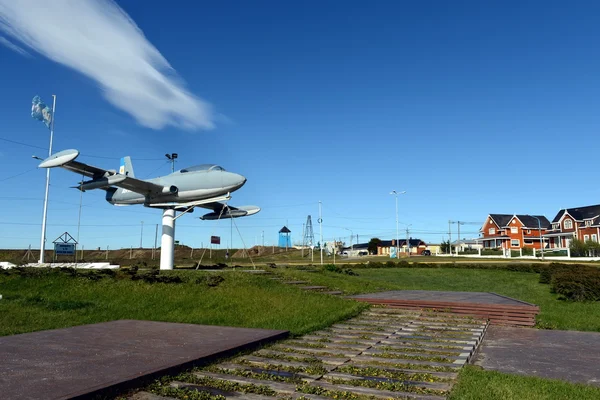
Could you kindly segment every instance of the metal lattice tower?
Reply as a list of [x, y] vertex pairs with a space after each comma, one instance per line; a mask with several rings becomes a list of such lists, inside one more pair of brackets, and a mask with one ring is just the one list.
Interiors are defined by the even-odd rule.
[[308, 215], [307, 218], [304, 234], [303, 242], [303, 246], [307, 246], [311, 248], [315, 247], [314, 246], [314, 235], [311, 217], [311, 215]]

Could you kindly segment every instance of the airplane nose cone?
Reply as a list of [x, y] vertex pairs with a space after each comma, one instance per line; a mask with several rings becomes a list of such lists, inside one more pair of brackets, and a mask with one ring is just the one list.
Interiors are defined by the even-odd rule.
[[247, 179], [243, 176], [238, 174], [232, 173], [227, 173], [229, 174], [227, 180], [226, 187], [230, 187], [232, 191], [233, 190], [236, 190], [240, 188], [245, 184]]
[[242, 187], [246, 182], [247, 180], [244, 176], [238, 175], [239, 177], [238, 188]]

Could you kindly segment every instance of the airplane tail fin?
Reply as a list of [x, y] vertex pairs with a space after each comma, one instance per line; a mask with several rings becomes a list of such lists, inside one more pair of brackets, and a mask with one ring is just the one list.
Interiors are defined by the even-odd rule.
[[129, 177], [135, 177], [131, 160], [132, 159], [128, 156], [121, 158], [120, 165], [119, 173], [125, 175]]

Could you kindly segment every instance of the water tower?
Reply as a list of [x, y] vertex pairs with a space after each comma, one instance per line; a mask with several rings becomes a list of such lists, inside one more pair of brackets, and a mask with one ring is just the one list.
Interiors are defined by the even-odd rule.
[[287, 248], [291, 247], [291, 240], [290, 235], [291, 231], [285, 226], [283, 226], [283, 227], [279, 232], [279, 238], [278, 247], [283, 248], [284, 246], [287, 250]]

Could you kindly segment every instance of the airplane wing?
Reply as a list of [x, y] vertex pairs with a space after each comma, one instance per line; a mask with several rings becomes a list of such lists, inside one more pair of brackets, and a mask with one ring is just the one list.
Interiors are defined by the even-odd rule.
[[199, 219], [206, 220], [213, 220], [231, 218], [236, 218], [255, 214], [259, 212], [260, 208], [256, 206], [240, 206], [236, 207], [228, 205], [223, 203], [217, 202], [212, 202], [199, 205], [197, 206], [213, 210], [212, 212], [204, 215]]
[[39, 165], [40, 168], [47, 168], [60, 167], [79, 174], [92, 178], [92, 180], [83, 182], [76, 187], [83, 191], [94, 189], [104, 189], [111, 186], [115, 186], [130, 190], [134, 192], [146, 195], [154, 193], [161, 193], [169, 189], [162, 186], [117, 173], [115, 170], [108, 170], [88, 165], [74, 160], [79, 156], [79, 151], [73, 149], [69, 149], [54, 154], [42, 161]]

